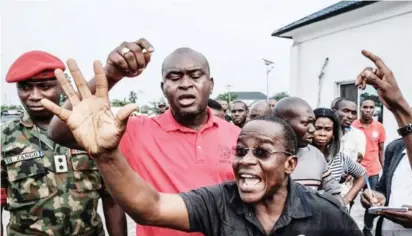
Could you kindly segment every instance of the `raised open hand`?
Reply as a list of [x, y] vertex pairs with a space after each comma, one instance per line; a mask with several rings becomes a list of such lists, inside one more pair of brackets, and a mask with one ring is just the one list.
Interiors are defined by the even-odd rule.
[[362, 50], [362, 54], [369, 59], [376, 65], [375, 69], [368, 67], [363, 70], [358, 76], [355, 84], [361, 89], [365, 89], [367, 84], [372, 85], [377, 91], [380, 100], [385, 106], [388, 110], [392, 110], [396, 109], [401, 102], [405, 100], [399, 88], [392, 71], [385, 64], [381, 58], [366, 50]]
[[104, 69], [99, 61], [93, 63], [96, 83], [96, 92], [93, 96], [79, 68], [74, 60], [70, 59], [66, 62], [80, 94], [80, 98], [66, 78], [62, 70], [58, 69], [54, 72], [62, 88], [67, 95], [73, 107], [72, 111], [65, 109], [46, 99], [41, 100], [42, 105], [52, 112], [68, 125], [79, 145], [89, 152], [92, 156], [96, 157], [101, 154], [109, 152], [117, 148], [125, 129], [128, 117], [137, 107], [135, 104], [129, 104], [124, 107], [114, 116], [110, 108], [110, 104], [108, 96], [108, 84]]

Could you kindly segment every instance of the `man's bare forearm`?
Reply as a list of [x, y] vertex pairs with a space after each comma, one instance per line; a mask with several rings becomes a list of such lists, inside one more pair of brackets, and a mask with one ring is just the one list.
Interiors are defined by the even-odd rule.
[[[395, 109], [393, 112], [394, 115], [399, 127], [403, 127], [411, 123], [412, 123], [412, 110], [406, 101], [402, 101], [398, 109]], [[408, 157], [411, 168], [412, 168], [412, 134], [410, 134], [402, 138], [406, 147]]]
[[151, 224], [159, 211], [158, 212], [160, 195], [156, 190], [137, 175], [130, 167], [124, 157], [119, 150], [116, 150], [111, 153], [95, 159], [98, 168], [108, 189], [116, 203], [120, 205], [126, 213], [134, 219], [136, 223], [145, 225], [146, 224]]
[[[61, 145], [71, 148], [78, 149], [82, 149], [76, 142], [74, 137], [72, 133], [66, 123], [61, 120], [56, 116], [54, 116], [49, 125], [48, 130], [48, 136], [55, 142]], [[95, 78], [94, 80], [94, 78], [88, 82], [88, 85], [90, 89], [92, 94], [94, 94], [96, 90]], [[109, 90], [114, 87], [114, 85], [120, 80], [108, 79], [108, 80]], [[70, 110], [72, 110], [72, 105], [69, 100], [66, 100], [62, 106], [64, 108]]]

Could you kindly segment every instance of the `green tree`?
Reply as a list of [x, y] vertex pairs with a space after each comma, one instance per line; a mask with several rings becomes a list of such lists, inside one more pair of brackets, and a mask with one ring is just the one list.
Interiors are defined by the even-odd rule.
[[[64, 91], [62, 90], [61, 96], [60, 99], [60, 104], [63, 104], [68, 98]], [[69, 82], [70, 85], [72, 82], [71, 78], [66, 72], [65, 75], [66, 78]]]
[[114, 107], [122, 107], [130, 103], [130, 102], [125, 99], [121, 100], [122, 99], [113, 99], [111, 102], [111, 106]]
[[[227, 92], [225, 93], [219, 94], [216, 99], [220, 101], [224, 101], [228, 102], [228, 103], [236, 100], [237, 99], [237, 95], [236, 95], [232, 93], [231, 92], [229, 97], [229, 93]], [[230, 99], [228, 98], [230, 97]]]
[[132, 91], [130, 91], [129, 94], [129, 102], [132, 103], [136, 103], [137, 99], [138, 99], [137, 94], [136, 92]]
[[286, 92], [281, 92], [277, 93], [270, 98], [277, 100], [278, 101], [282, 99], [282, 98], [289, 97], [288, 93]]

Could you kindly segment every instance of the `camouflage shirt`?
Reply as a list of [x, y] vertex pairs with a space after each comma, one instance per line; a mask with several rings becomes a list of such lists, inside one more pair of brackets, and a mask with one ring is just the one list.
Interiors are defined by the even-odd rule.
[[34, 125], [27, 114], [20, 120], [14, 120], [9, 122], [2, 128], [1, 145], [1, 188], [5, 188], [7, 192], [7, 202], [5, 209], [10, 211], [10, 221], [7, 227], [8, 235], [12, 236], [35, 235], [80, 235], [84, 236], [91, 235], [104, 235], [102, 220], [97, 213], [98, 202], [104, 192], [102, 179], [93, 161], [85, 152], [66, 148], [51, 141], [47, 136], [47, 132]]

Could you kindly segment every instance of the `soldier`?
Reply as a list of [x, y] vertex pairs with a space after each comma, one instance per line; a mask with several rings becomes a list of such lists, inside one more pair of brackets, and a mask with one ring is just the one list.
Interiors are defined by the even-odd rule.
[[10, 121], [1, 129], [1, 213], [4, 208], [10, 212], [10, 221], [7, 226], [7, 234], [11, 236], [32, 235], [105, 235], [101, 217], [97, 213], [98, 202], [101, 197], [106, 218], [106, 227], [111, 235], [126, 235], [127, 226], [118, 222], [126, 222], [124, 213], [115, 205], [113, 200], [105, 189], [100, 175], [93, 160], [83, 151], [71, 149], [58, 145], [47, 137], [47, 128], [54, 114], [43, 107], [40, 102], [44, 97], [59, 105], [61, 90], [53, 71], [58, 68], [64, 70], [65, 66], [61, 60], [48, 53], [40, 51], [31, 51], [22, 55], [12, 64], [6, 77], [6, 81], [10, 83], [17, 83], [18, 95], [26, 111], [22, 118]]

